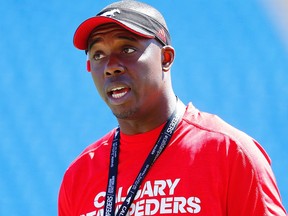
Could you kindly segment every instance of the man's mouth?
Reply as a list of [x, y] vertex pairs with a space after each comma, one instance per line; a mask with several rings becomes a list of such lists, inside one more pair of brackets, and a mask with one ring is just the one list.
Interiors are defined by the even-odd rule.
[[112, 98], [117, 99], [118, 99], [126, 95], [130, 90], [130, 88], [124, 87], [114, 87], [116, 88], [112, 88], [109, 92], [109, 94], [110, 94]]

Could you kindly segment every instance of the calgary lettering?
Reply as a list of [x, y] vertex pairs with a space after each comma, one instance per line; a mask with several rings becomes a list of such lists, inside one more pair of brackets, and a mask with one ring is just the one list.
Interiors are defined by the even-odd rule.
[[[193, 196], [186, 197], [182, 196], [175, 196], [175, 191], [180, 180], [178, 177], [177, 179], [173, 180], [169, 179], [163, 180], [148, 181], [144, 183], [142, 187], [138, 190], [133, 203], [132, 204], [129, 209], [129, 214], [132, 215], [143, 215], [143, 216], [167, 214], [196, 214], [201, 212], [201, 201], [199, 197]], [[94, 201], [94, 205], [96, 209], [85, 214], [81, 214], [80, 216], [103, 216], [104, 212], [104, 207], [106, 192], [100, 192], [95, 196]], [[126, 191], [123, 190], [123, 187], [120, 187], [117, 192], [116, 197], [116, 207], [115, 211], [118, 212], [128, 193], [130, 188]], [[112, 204], [111, 199], [107, 197], [108, 202], [106, 212], [111, 212], [110, 208]], [[119, 213], [121, 216], [123, 215], [120, 211]]]

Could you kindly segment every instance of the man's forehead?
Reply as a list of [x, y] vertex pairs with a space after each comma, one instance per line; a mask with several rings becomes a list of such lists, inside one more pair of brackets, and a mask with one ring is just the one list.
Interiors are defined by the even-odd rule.
[[107, 36], [115, 37], [115, 39], [127, 40], [131, 41], [135, 41], [143, 39], [147, 39], [129, 31], [121, 26], [114, 23], [109, 23], [97, 27], [94, 29], [88, 39], [88, 50], [96, 43], [103, 41], [103, 38]]
[[121, 26], [114, 23], [109, 23], [107, 24], [101, 25], [95, 28], [90, 35], [88, 39], [88, 43], [89, 41], [89, 40], [98, 36], [105, 35], [113, 34], [113, 33], [117, 32], [133, 36], [136, 38], [136, 37], [140, 37], [139, 36], [129, 31]]

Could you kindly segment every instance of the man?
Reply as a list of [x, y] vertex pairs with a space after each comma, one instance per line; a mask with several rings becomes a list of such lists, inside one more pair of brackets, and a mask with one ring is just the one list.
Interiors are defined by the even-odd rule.
[[98, 92], [118, 120], [119, 126], [88, 147], [84, 151], [70, 166], [66, 172], [59, 193], [59, 216], [128, 215], [220, 215], [239, 216], [286, 215], [270, 164], [270, 159], [261, 146], [253, 139], [229, 125], [217, 117], [197, 110], [190, 102], [187, 107], [176, 97], [172, 87], [170, 71], [175, 55], [165, 21], [160, 12], [148, 5], [134, 1], [121, 1], [107, 6], [98, 15], [83, 22], [76, 31], [74, 37], [74, 45], [87, 53], [87, 68], [91, 73]]

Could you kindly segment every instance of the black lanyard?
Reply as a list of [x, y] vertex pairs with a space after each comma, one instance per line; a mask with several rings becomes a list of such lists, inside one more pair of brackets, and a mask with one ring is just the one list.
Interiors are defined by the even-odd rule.
[[[159, 156], [167, 146], [174, 132], [184, 113], [184, 109], [180, 109], [182, 108], [177, 97], [177, 105], [175, 110], [169, 118], [161, 132], [158, 138], [156, 143], [146, 159], [138, 175], [129, 191], [127, 196], [124, 201], [117, 213], [117, 216], [126, 216], [127, 213], [131, 205], [142, 182], [151, 167]], [[120, 128], [118, 127], [115, 132], [112, 144], [110, 159], [110, 165], [109, 170], [108, 183], [106, 193], [105, 203], [104, 210], [104, 216], [115, 216], [116, 189], [119, 153], [120, 139]]]

